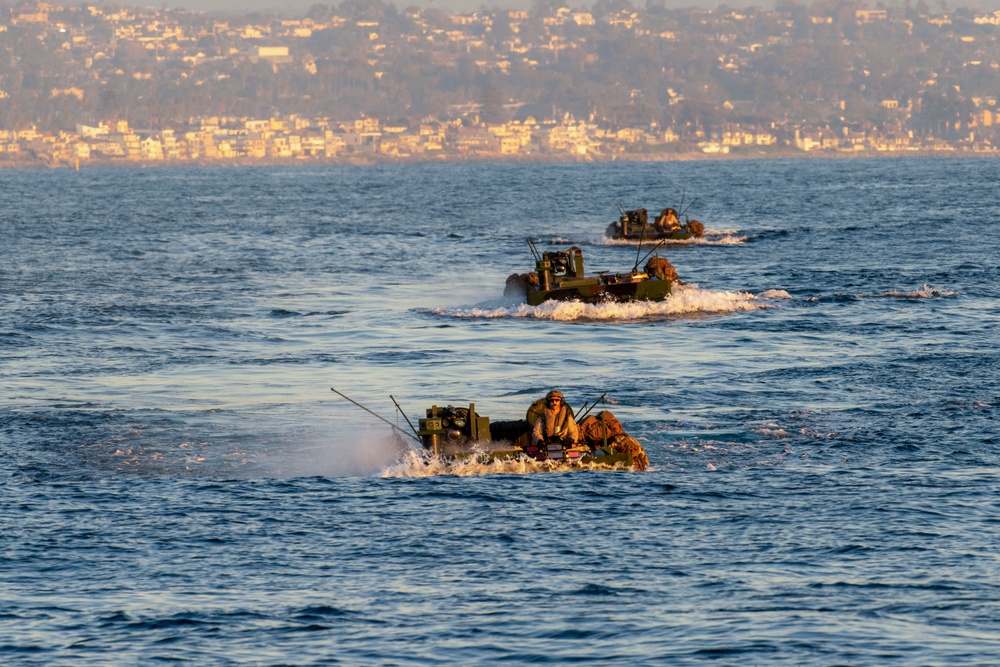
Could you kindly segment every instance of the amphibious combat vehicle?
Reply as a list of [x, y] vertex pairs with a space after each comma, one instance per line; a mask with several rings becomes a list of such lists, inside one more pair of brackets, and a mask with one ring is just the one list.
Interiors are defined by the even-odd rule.
[[610, 224], [605, 231], [605, 236], [612, 239], [621, 240], [670, 240], [681, 241], [703, 237], [705, 228], [703, 224], [697, 220], [690, 220], [685, 215], [685, 223], [680, 222], [678, 212], [672, 208], [664, 208], [651, 224], [646, 209], [628, 210], [620, 207], [621, 215], [618, 221]]
[[662, 301], [670, 295], [673, 282], [678, 280], [676, 270], [666, 259], [655, 255], [648, 261], [642, 271], [638, 270], [638, 260], [630, 273], [610, 273], [604, 272], [594, 275], [586, 275], [584, 268], [584, 262], [581, 248], [575, 246], [563, 251], [545, 251], [540, 254], [530, 239], [528, 243], [535, 260], [535, 273], [513, 274], [507, 278], [504, 292], [505, 296], [523, 296], [529, 305], [536, 306], [548, 300], [570, 301], [575, 300], [587, 303], [634, 301]]
[[[444, 461], [470, 461], [482, 463], [497, 461], [532, 461], [546, 464], [550, 469], [579, 468], [627, 469], [645, 470], [650, 463], [641, 444], [625, 432], [619, 421], [609, 411], [603, 410], [593, 415], [589, 414], [604, 397], [599, 398], [587, 409], [586, 403], [580, 410], [578, 443], [555, 439], [541, 444], [534, 443], [531, 434], [534, 424], [544, 413], [546, 398], [537, 399], [528, 409], [524, 419], [491, 421], [489, 417], [477, 413], [474, 402], [464, 406], [432, 406], [426, 410], [426, 417], [419, 419], [419, 428], [414, 427], [395, 400], [390, 396], [410, 428], [409, 432], [332, 387], [333, 392], [391, 426], [400, 445], [407, 447], [399, 436], [406, 435], [417, 440], [425, 456]], [[571, 407], [567, 405], [571, 416], [576, 415]]]
[[493, 421], [477, 413], [473, 402], [465, 406], [433, 406], [426, 410], [426, 417], [420, 419], [417, 434], [425, 451], [430, 455], [444, 459], [488, 461], [525, 459], [553, 462], [561, 467], [635, 468], [643, 471], [649, 464], [641, 445], [625, 432], [616, 418], [607, 410], [584, 418], [580, 423], [580, 442], [552, 441], [534, 445], [531, 435], [533, 425], [542, 413], [545, 399], [539, 399], [528, 409], [525, 419]]

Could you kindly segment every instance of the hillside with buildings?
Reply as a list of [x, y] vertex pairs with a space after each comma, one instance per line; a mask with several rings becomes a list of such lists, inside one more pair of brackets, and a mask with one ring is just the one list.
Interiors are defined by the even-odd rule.
[[397, 6], [376, 0], [346, 0], [339, 5], [313, 5], [304, 15], [221, 14], [100, 4], [15, 3], [0, 7], [0, 165], [65, 164], [82, 161], [177, 161], [537, 159], [633, 159], [709, 155], [879, 154], [904, 152], [993, 153], [1000, 142], [996, 119], [1000, 79], [1000, 14], [964, 9], [932, 11], [923, 1], [897, 9], [868, 8], [864, 3], [817, 0], [808, 5], [782, 0], [776, 8], [667, 9], [653, 0], [640, 9], [623, 0], [599, 0], [590, 8], [571, 8], [553, 0], [537, 1], [532, 11], [494, 9], [465, 13]]

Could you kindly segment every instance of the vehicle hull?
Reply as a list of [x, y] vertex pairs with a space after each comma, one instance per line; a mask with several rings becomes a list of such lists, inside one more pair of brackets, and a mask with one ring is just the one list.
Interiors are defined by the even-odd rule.
[[609, 234], [609, 237], [614, 240], [656, 241], [663, 240], [676, 240], [681, 241], [696, 238], [695, 235], [685, 230], [678, 231], [670, 233], [662, 233], [652, 229], [630, 232], [627, 234], [619, 232]]
[[508, 420], [492, 421], [476, 412], [474, 403], [467, 408], [450, 406], [444, 407], [433, 406], [427, 412], [427, 417], [420, 420], [419, 436], [424, 450], [429, 456], [448, 461], [474, 461], [480, 463], [511, 461], [532, 461], [546, 464], [554, 468], [579, 469], [632, 469], [635, 463], [632, 453], [625, 451], [614, 451], [615, 443], [606, 437], [589, 444], [582, 442], [573, 444], [558, 442], [537, 444], [532, 442], [531, 434], [532, 426], [528, 420]]
[[[540, 289], [527, 291], [526, 296], [529, 305], [536, 306], [548, 300], [569, 301], [580, 301], [586, 303], [596, 303], [642, 301], [662, 301], [670, 295], [673, 281], [647, 277], [633, 282], [626, 276], [621, 281], [607, 284], [603, 283], [559, 288], [547, 290]], [[605, 277], [613, 279], [617, 277]]]

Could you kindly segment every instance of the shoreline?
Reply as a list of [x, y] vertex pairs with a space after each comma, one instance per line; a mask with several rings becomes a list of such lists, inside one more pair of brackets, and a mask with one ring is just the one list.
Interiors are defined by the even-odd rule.
[[32, 159], [0, 160], [0, 169], [73, 169], [94, 168], [234, 167], [315, 166], [360, 166], [501, 163], [519, 164], [574, 164], [628, 162], [685, 162], [826, 159], [872, 159], [913, 157], [954, 159], [959, 158], [987, 159], [1000, 157], [1000, 151], [923, 150], [919, 151], [852, 152], [836, 151], [773, 151], [749, 153], [742, 152], [723, 154], [694, 152], [684, 153], [655, 153], [575, 156], [555, 155], [448, 155], [417, 157], [407, 157], [372, 155], [356, 155], [333, 157], [250, 158], [208, 158], [161, 160], [138, 160], [123, 158], [88, 159], [79, 161]]

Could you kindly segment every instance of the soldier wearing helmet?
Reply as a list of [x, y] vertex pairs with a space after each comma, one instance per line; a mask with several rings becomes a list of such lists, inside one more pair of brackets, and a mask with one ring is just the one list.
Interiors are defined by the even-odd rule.
[[656, 219], [653, 226], [660, 232], [666, 234], [672, 233], [680, 230], [681, 226], [678, 215], [676, 210], [672, 208], [665, 208]]
[[563, 402], [563, 395], [561, 391], [553, 390], [546, 395], [545, 407], [535, 423], [532, 433], [532, 440], [535, 445], [558, 439], [566, 442], [575, 443], [579, 441], [579, 429], [573, 417], [571, 409]]

